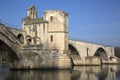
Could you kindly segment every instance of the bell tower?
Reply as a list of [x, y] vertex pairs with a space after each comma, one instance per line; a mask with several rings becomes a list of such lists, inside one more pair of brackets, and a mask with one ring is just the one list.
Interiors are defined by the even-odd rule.
[[31, 18], [32, 19], [36, 19], [37, 17], [37, 11], [34, 5], [30, 6], [28, 9], [27, 16]]

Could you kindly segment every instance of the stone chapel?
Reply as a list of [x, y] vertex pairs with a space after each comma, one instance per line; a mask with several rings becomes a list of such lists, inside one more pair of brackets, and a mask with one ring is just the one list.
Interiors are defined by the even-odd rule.
[[34, 5], [33, 5], [29, 7], [27, 11], [27, 15], [22, 21], [22, 30], [24, 33], [22, 34], [26, 35], [24, 37], [24, 45], [33, 46], [35, 45], [40, 46], [43, 48], [41, 49], [49, 50], [51, 53], [51, 51], [55, 51], [59, 53], [64, 53], [64, 51], [68, 50], [68, 14], [65, 12], [61, 10], [45, 10], [42, 18], [38, 18], [38, 12], [35, 7]]

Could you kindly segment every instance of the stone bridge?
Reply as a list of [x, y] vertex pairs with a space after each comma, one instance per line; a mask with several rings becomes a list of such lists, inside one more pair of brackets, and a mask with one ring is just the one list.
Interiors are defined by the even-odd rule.
[[[39, 47], [41, 46], [24, 46], [20, 39], [21, 36], [23, 36], [22, 31], [20, 30], [15, 29], [6, 27], [5, 25], [1, 24], [0, 25], [0, 56], [5, 59], [7, 64], [8, 64], [11, 69], [70, 69], [71, 67], [71, 62], [70, 58], [66, 55], [65, 54], [61, 55], [57, 54], [48, 54], [48, 52], [43, 50], [40, 48]], [[66, 63], [61, 63], [64, 61]]]
[[0, 24], [0, 54], [3, 55], [1, 56], [5, 58], [7, 62], [11, 63], [15, 61], [18, 61], [20, 58], [20, 54], [18, 53], [20, 53], [19, 49], [20, 51], [21, 44], [19, 40], [17, 38], [11, 31], [12, 30], [10, 30], [6, 27], [4, 25]]
[[[71, 52], [71, 56], [73, 60], [73, 61], [75, 64], [79, 64], [84, 65], [86, 62], [86, 58], [90, 57], [90, 59], [88, 59], [88, 65], [90, 60], [91, 62], [92, 58], [93, 60], [94, 61], [99, 61], [97, 62], [99, 64], [102, 62], [98, 60], [101, 60], [102, 58], [102, 61], [108, 61], [110, 62], [111, 58], [112, 58], [116, 57], [114, 55], [114, 48], [109, 46], [102, 45], [89, 43], [75, 40], [69, 40], [69, 49]], [[2, 24], [0, 24], [0, 54], [5, 58], [8, 63], [15, 63], [15, 65], [19, 63], [19, 61], [21, 65], [18, 65], [17, 67], [22, 65], [26, 66], [26, 63], [23, 61], [26, 60], [26, 57], [22, 57], [24, 56], [21, 54], [25, 52], [24, 47], [23, 47], [19, 37], [23, 35], [21, 30], [13, 29], [14, 28], [9, 28]], [[38, 56], [42, 55], [37, 53], [36, 55], [33, 55], [34, 56], [38, 58], [38, 59], [35, 60], [41, 60]], [[27, 54], [29, 55], [25, 55], [27, 56], [31, 56], [32, 54]], [[94, 57], [100, 57], [96, 59], [93, 59]], [[35, 64], [35, 65], [39, 63], [36, 63], [40, 61], [34, 62]], [[31, 64], [27, 64], [30, 65], [32, 64], [30, 63], [32, 62], [27, 62]], [[96, 63], [96, 62], [93, 62], [93, 64], [97, 64]], [[36, 61], [34, 60], [30, 60], [31, 61]], [[21, 60], [22, 62], [22, 63], [20, 62]], [[33, 63], [32, 65], [34, 65]], [[38, 64], [37, 66], [39, 66]]]
[[[110, 56], [114, 56], [114, 48], [112, 47], [107, 46], [103, 45], [89, 43], [75, 40], [69, 40], [69, 48], [72, 49], [73, 48], [76, 53], [79, 54], [80, 58], [84, 58], [86, 56], [94, 56], [101, 55], [102, 57], [109, 58]], [[99, 54], [102, 53], [103, 53], [103, 55]]]
[[[85, 63], [81, 63], [78, 61], [82, 60], [82, 62], [85, 62], [85, 58], [89, 57], [93, 58], [96, 57], [100, 57], [100, 60], [101, 58], [103, 62], [104, 60], [103, 64], [104, 63], [106, 62], [104, 61], [109, 61], [106, 63], [109, 63], [111, 58], [115, 58], [114, 53], [114, 47], [107, 46], [98, 44], [89, 43], [81, 41], [73, 40], [69, 40], [69, 50], [71, 50], [71, 55], [76, 56], [72, 58], [74, 58], [75, 63], [76, 61], [77, 63], [75, 64], [83, 64]], [[96, 62], [92, 64], [97, 64], [98, 62]], [[77, 58], [79, 60], [75, 61]], [[100, 62], [101, 64], [101, 60]]]

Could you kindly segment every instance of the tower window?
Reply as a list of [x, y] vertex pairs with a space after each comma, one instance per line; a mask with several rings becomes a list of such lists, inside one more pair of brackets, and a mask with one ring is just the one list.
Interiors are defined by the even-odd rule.
[[53, 42], [53, 35], [50, 36], [50, 41]]
[[53, 16], [51, 16], [50, 19], [50, 21], [53, 21]]

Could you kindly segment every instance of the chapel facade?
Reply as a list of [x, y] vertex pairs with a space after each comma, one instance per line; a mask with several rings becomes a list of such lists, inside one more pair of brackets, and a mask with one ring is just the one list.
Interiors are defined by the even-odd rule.
[[43, 49], [51, 51], [57, 51], [59, 53], [64, 53], [64, 51], [68, 50], [68, 14], [65, 12], [61, 10], [45, 10], [42, 18], [38, 18], [38, 12], [35, 7], [34, 5], [33, 5], [29, 7], [27, 11], [27, 15], [22, 21], [22, 29], [24, 36], [24, 45], [30, 46], [35, 45], [43, 47], [41, 48]]

